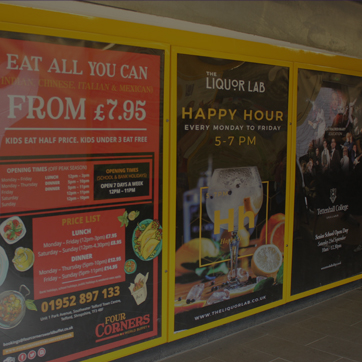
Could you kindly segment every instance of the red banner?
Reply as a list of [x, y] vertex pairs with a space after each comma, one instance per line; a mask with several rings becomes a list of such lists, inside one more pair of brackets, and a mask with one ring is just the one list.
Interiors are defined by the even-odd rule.
[[1, 46], [3, 50], [0, 56], [2, 71], [0, 82], [2, 116], [1, 129], [1, 155], [6, 156], [22, 155], [30, 153], [34, 155], [55, 154], [67, 154], [115, 152], [121, 147], [126, 148], [128, 152], [137, 152], [144, 148], [157, 150], [158, 146], [159, 99], [160, 91], [160, 58], [154, 55], [88, 48], [2, 39]]

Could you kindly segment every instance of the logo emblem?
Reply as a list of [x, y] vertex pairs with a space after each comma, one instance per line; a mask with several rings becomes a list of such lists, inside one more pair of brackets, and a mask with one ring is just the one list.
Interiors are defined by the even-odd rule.
[[335, 202], [337, 195], [336, 197], [337, 189], [335, 188], [331, 189], [330, 190], [330, 199], [332, 202], [333, 203]]

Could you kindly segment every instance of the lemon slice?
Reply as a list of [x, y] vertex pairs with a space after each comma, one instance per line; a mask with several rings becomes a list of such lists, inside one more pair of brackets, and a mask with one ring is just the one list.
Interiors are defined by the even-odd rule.
[[263, 195], [261, 194], [260, 196], [256, 196], [248, 197], [244, 198], [244, 204], [246, 212], [251, 211], [256, 215], [258, 213], [262, 205], [263, 201]]
[[128, 219], [131, 221], [135, 220], [138, 216], [140, 212], [138, 211], [131, 211], [128, 215]]
[[240, 242], [239, 246], [242, 247], [247, 247], [249, 245], [250, 239], [250, 235], [248, 231], [244, 228], [238, 231], [238, 236], [240, 240]]
[[271, 234], [270, 239], [270, 243], [277, 246], [278, 247], [282, 254], [284, 254], [284, 240], [285, 224], [283, 220], [282, 222], [281, 222], [275, 226]]
[[251, 268], [255, 275], [268, 277], [275, 276], [279, 269], [282, 263], [283, 258], [281, 253], [278, 247], [272, 244], [266, 244], [268, 245], [263, 245], [257, 248], [252, 258], [251, 264]]
[[254, 284], [247, 285], [243, 287], [236, 287], [235, 289], [231, 289], [230, 292], [230, 297], [232, 298], [237, 297], [250, 293], [254, 292], [254, 289], [256, 285], [256, 283]]

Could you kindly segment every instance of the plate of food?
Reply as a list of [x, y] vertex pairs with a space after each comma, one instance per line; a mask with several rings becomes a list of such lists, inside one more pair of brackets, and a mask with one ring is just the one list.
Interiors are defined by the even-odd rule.
[[9, 261], [4, 249], [0, 246], [0, 286], [3, 284], [6, 278], [8, 271], [9, 265]]
[[20, 247], [15, 250], [14, 257], [12, 260], [13, 263], [15, 268], [19, 271], [23, 272], [28, 270], [33, 266], [34, 262], [34, 254], [32, 250], [28, 248], [27, 248]]
[[7, 219], [0, 225], [0, 232], [5, 241], [9, 244], [13, 244], [15, 243], [25, 236], [26, 232], [25, 226], [21, 219], [19, 217], [15, 216]]
[[158, 220], [146, 219], [138, 223], [138, 224], [133, 233], [132, 239], [132, 243], [133, 249], [138, 258], [144, 261], [149, 261], [153, 259], [159, 255], [162, 249], [162, 228]]
[[135, 272], [137, 267], [136, 261], [133, 259], [129, 259], [125, 262], [124, 269], [126, 273], [127, 274], [131, 274]]
[[[24, 318], [27, 307], [26, 302], [24, 295], [20, 292], [12, 290], [1, 292], [0, 297], [0, 328], [5, 329], [10, 329], [16, 327]], [[26, 296], [30, 293], [29, 289], [24, 285], [20, 285], [20, 291], [23, 287], [27, 292]]]
[[144, 276], [143, 274], [139, 273], [136, 277], [133, 283], [130, 284], [129, 289], [131, 293], [131, 294], [134, 298], [137, 305], [139, 305], [145, 301], [147, 297], [147, 284], [146, 284], [148, 279], [149, 273], [148, 273]]

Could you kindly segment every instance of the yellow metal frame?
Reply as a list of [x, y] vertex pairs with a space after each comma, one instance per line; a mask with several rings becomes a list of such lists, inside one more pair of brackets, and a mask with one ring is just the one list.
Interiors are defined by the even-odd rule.
[[[170, 223], [169, 212], [169, 204], [164, 201], [169, 199], [169, 185], [170, 183], [168, 169], [170, 160], [168, 150], [170, 146], [169, 127], [169, 96], [170, 46], [156, 41], [152, 42], [136, 39], [131, 39], [117, 35], [94, 33], [94, 28], [88, 32], [86, 28], [90, 29], [89, 25], [92, 24], [92, 19], [83, 17], [77, 17], [38, 10], [17, 7], [0, 4], [0, 30], [20, 33], [24, 33], [102, 42], [143, 47], [164, 50], [164, 67], [163, 74], [164, 78], [163, 87], [163, 154], [160, 155], [160, 166], [163, 170], [163, 192], [162, 196], [163, 204], [162, 217], [163, 239], [162, 282], [161, 289], [163, 291], [167, 290], [168, 280], [168, 275], [167, 270], [168, 264], [169, 242], [168, 236]], [[117, 350], [94, 357], [89, 357], [88, 361], [96, 362], [109, 361], [113, 360], [148, 349], [167, 342], [167, 294], [163, 292], [161, 298], [162, 307], [161, 310], [161, 329], [160, 337], [141, 342], [129, 347], [124, 347]], [[64, 24], [72, 24], [76, 30], [65, 29]], [[108, 21], [103, 19], [97, 19], [97, 23], [100, 21], [105, 27]], [[87, 24], [84, 29], [80, 29], [79, 24], [80, 19], [80, 23]], [[59, 20], [64, 21], [63, 26], [56, 28], [55, 27], [60, 25]]]
[[[0, 4], [0, 30], [115, 43], [161, 49], [165, 50], [164, 77], [164, 111], [163, 198], [164, 202], [163, 217], [164, 240], [163, 247], [163, 269], [164, 273], [162, 287], [162, 337], [89, 359], [92, 361], [107, 361], [118, 358], [215, 327], [278, 306], [287, 302], [305, 297], [361, 278], [357, 276], [292, 296], [290, 295], [291, 281], [295, 178], [296, 136], [297, 77], [299, 68], [336, 72], [350, 75], [361, 76], [362, 60], [318, 51], [297, 49], [186, 31], [101, 18], [56, 12], [4, 4]], [[179, 333], [174, 334], [174, 309], [173, 305], [175, 286], [175, 272], [173, 265], [175, 258], [175, 232], [176, 204], [175, 200], [176, 190], [176, 113], [177, 53], [201, 55], [285, 66], [290, 69], [289, 80], [287, 162], [287, 195], [285, 233], [285, 256], [283, 294], [283, 300], [230, 317]], [[171, 111], [172, 118], [169, 123]]]

